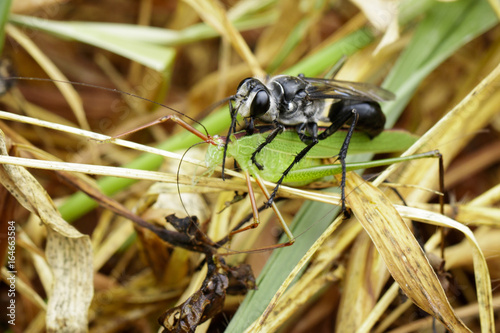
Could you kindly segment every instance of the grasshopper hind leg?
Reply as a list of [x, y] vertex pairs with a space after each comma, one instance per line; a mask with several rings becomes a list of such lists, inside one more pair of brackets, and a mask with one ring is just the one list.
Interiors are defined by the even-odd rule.
[[[260, 222], [259, 212], [267, 208], [265, 204], [259, 208], [257, 206], [249, 172], [245, 172], [248, 189], [248, 195], [250, 199], [252, 209], [252, 213], [248, 218], [243, 220], [237, 227], [230, 232], [228, 236], [219, 242], [219, 246], [228, 241], [234, 235], [244, 231], [258, 227]], [[275, 213], [282, 228], [287, 235], [289, 239], [286, 243], [281, 243], [266, 247], [244, 251], [249, 253], [256, 252], [260, 252], [272, 250], [279, 248], [290, 246], [295, 243], [295, 238], [289, 228], [279, 210], [274, 201], [271, 206]], [[262, 179], [256, 175], [255, 179], [266, 198], [269, 199], [270, 195]], [[253, 218], [253, 222], [249, 225], [245, 227], [241, 227], [244, 223]], [[233, 252], [229, 252], [222, 255], [229, 255]]]

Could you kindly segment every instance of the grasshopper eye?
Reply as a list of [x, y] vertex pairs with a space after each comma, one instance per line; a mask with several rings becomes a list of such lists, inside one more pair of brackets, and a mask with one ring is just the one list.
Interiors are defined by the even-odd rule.
[[261, 90], [256, 93], [251, 105], [251, 115], [254, 117], [258, 117], [266, 113], [269, 109], [270, 105], [270, 101], [269, 94], [266, 90]]

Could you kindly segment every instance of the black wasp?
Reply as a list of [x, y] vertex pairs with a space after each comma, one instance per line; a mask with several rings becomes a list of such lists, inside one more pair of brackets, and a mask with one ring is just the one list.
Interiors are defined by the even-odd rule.
[[[238, 86], [237, 93], [229, 98], [230, 113], [232, 120], [227, 138], [236, 131], [236, 119], [238, 114], [245, 118], [247, 124], [246, 129], [247, 134], [253, 134], [256, 120], [272, 125], [273, 129], [262, 144], [258, 146], [252, 156], [252, 161], [261, 171], [264, 167], [255, 160], [256, 155], [280, 133], [287, 128], [294, 127], [306, 147], [296, 155], [294, 160], [283, 173], [271, 195], [267, 203], [268, 207], [273, 201], [280, 184], [295, 164], [299, 161], [320, 141], [328, 137], [340, 129], [345, 125], [350, 127], [338, 155], [338, 159], [342, 166], [342, 180], [341, 184], [342, 208], [345, 214], [345, 160], [352, 133], [355, 129], [364, 132], [372, 139], [383, 131], [385, 123], [385, 116], [378, 102], [392, 100], [396, 97], [392, 92], [371, 84], [365, 83], [306, 77], [302, 75], [296, 76], [281, 75], [268, 78], [264, 81], [254, 78], [245, 78]], [[326, 117], [322, 116], [326, 104], [324, 100], [334, 100]], [[325, 130], [319, 133], [318, 122], [331, 123]], [[342, 65], [342, 59], [336, 67], [336, 74]], [[223, 152], [225, 161], [226, 151]]]

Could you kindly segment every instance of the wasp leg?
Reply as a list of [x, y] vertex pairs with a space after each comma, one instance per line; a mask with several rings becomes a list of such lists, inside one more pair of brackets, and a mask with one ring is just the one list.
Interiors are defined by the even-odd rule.
[[257, 147], [257, 148], [253, 153], [251, 157], [252, 162], [259, 170], [263, 170], [263, 166], [259, 163], [256, 160], [256, 156], [262, 149], [273, 141], [276, 137], [279, 134], [283, 131], [284, 127], [283, 125], [279, 124], [275, 124], [276, 126], [268, 136], [267, 136], [265, 141]]
[[352, 120], [352, 124], [340, 151], [339, 156], [342, 166], [342, 172], [343, 180], [341, 185], [342, 195], [342, 208], [344, 213], [347, 211], [345, 207], [345, 175], [346, 171], [345, 164], [345, 157], [347, 153], [347, 149], [357, 120], [357, 113], [355, 109], [350, 111], [341, 113], [324, 132], [318, 135], [316, 134], [309, 138], [309, 142], [305, 148], [297, 154], [292, 162], [284, 172], [278, 181], [266, 204], [269, 207], [272, 203], [277, 193], [279, 187], [287, 175], [296, 163], [297, 163], [320, 141], [330, 136], [341, 128], [346, 123]]
[[353, 119], [347, 134], [340, 151], [338, 159], [340, 160], [341, 165], [342, 169], [341, 182], [340, 186], [341, 188], [341, 197], [342, 211], [345, 217], [345, 218], [349, 218], [350, 214], [347, 210], [345, 204], [345, 193], [346, 171], [346, 164], [345, 160], [347, 155], [348, 147], [355, 127], [359, 117], [359, 115], [354, 108], [352, 114]]

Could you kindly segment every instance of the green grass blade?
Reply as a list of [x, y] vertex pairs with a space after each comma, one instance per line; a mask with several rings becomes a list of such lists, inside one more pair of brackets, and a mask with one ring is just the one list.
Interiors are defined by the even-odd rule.
[[[125, 38], [133, 43], [138, 42], [149, 44], [154, 44], [160, 46], [176, 46], [219, 36], [220, 34], [212, 28], [203, 23], [193, 25], [182, 30], [173, 30], [156, 27], [114, 23], [103, 23], [72, 21], [70, 22], [60, 21], [42, 20], [32, 17], [17, 15], [12, 15], [11, 19], [13, 23], [21, 24], [34, 29], [38, 29], [64, 38], [73, 39], [85, 42], [86, 35], [95, 36], [101, 34], [115, 38], [123, 39]], [[248, 17], [241, 17], [234, 22], [235, 27], [241, 31], [263, 27], [273, 23], [276, 19], [276, 14], [272, 12], [266, 12]]]
[[369, 29], [364, 27], [348, 35], [344, 38], [328, 45], [322, 49], [307, 57], [287, 70], [282, 74], [293, 75], [303, 74], [311, 77], [318, 76], [325, 72], [343, 56], [347, 56], [351, 55], [370, 44], [374, 40], [374, 36]]
[[4, 1], [0, 1], [0, 54], [2, 54], [3, 47], [5, 40], [5, 24], [7, 23], [9, 15], [12, 0], [2, 0]]
[[438, 3], [434, 5], [417, 29], [410, 43], [398, 60], [382, 86], [395, 93], [397, 97], [396, 101], [384, 103], [384, 111], [387, 117], [386, 128], [391, 128], [423, 79], [459, 48], [477, 36], [494, 26], [499, 21], [486, 0], [478, 1], [469, 0], [450, 3]]
[[274, 73], [281, 64], [285, 61], [287, 57], [295, 48], [300, 42], [303, 38], [309, 29], [309, 18], [305, 18], [298, 22], [293, 29], [277, 55], [274, 58], [270, 65], [266, 69], [266, 73]]
[[[57, 36], [71, 40], [75, 40], [102, 48], [130, 59], [151, 68], [161, 72], [165, 71], [173, 61], [175, 56], [175, 50], [171, 48], [160, 45], [144, 42], [141, 40], [129, 38], [125, 33], [118, 31], [114, 33], [100, 29], [100, 24], [94, 25], [89, 23], [75, 22], [61, 22], [38, 18], [18, 15], [11, 15], [10, 20], [14, 23], [53, 34]], [[139, 30], [143, 28], [135, 27]]]
[[[220, 34], [212, 28], [204, 24], [197, 24], [180, 31], [147, 26], [141, 26], [125, 24], [83, 22], [70, 22], [54, 21], [19, 15], [12, 15], [10, 19], [13, 23], [36, 29], [70, 40], [75, 40], [108, 50], [161, 72], [165, 70], [172, 61], [175, 54], [174, 50], [170, 47], [210, 38], [216, 37]], [[274, 12], [265, 12], [246, 17], [239, 17], [234, 23], [237, 29], [242, 30], [259, 28], [273, 23], [277, 19]]]

